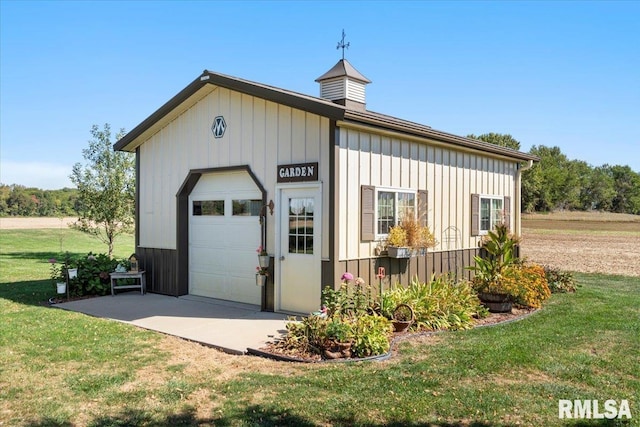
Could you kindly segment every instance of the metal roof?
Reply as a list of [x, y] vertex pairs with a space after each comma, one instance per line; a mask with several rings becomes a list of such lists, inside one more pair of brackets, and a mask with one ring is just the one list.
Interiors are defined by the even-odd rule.
[[[115, 150], [133, 151], [146, 140], [146, 137], [140, 138], [155, 125], [188, 101], [196, 103], [192, 97], [208, 85], [219, 86], [329, 118], [333, 120], [365, 124], [379, 128], [435, 140], [458, 146], [526, 161], [530, 160], [539, 161], [538, 157], [525, 153], [478, 140], [459, 136], [433, 129], [429, 126], [370, 111], [360, 111], [348, 108], [324, 99], [206, 70], [201, 75], [113, 145]], [[340, 64], [349, 63], [342, 60], [317, 80], [323, 79]], [[365, 77], [352, 68], [357, 73], [368, 82]]]
[[342, 59], [331, 68], [331, 69], [315, 80], [316, 82], [320, 82], [326, 80], [338, 77], [348, 77], [360, 81], [364, 83], [370, 83], [372, 82], [359, 72], [345, 59]]

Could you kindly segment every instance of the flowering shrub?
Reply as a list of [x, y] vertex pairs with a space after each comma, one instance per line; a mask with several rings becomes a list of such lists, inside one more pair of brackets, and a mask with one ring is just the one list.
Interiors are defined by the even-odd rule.
[[336, 290], [329, 286], [325, 287], [322, 292], [322, 304], [326, 311], [327, 316], [332, 318], [351, 317], [356, 317], [367, 313], [369, 308], [373, 306], [372, 292], [370, 286], [365, 284], [365, 280], [359, 277], [354, 280], [354, 276], [350, 273], [346, 272], [341, 277], [342, 281], [340, 287]]
[[514, 302], [523, 306], [535, 308], [541, 307], [543, 301], [549, 298], [551, 294], [546, 278], [545, 272], [543, 267], [537, 264], [531, 263], [527, 264], [518, 264], [511, 267], [506, 270], [502, 278], [503, 285], [514, 298]]

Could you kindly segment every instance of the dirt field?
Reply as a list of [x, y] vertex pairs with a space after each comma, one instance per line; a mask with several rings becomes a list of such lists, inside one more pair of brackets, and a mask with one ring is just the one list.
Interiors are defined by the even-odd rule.
[[580, 213], [562, 212], [564, 213], [525, 215], [522, 222], [523, 238], [521, 243], [522, 255], [533, 261], [567, 270], [592, 273], [616, 274], [632, 276], [640, 276], [640, 216], [605, 213]]
[[[640, 216], [614, 214], [586, 213], [562, 213], [546, 215], [525, 215], [523, 225], [522, 255], [533, 261], [571, 271], [640, 276]], [[0, 229], [41, 228], [56, 228], [65, 227], [76, 218], [0, 218]]]
[[521, 245], [522, 250], [521, 255], [535, 262], [552, 266], [565, 270], [592, 273], [616, 274], [630, 276], [640, 276], [640, 233], [625, 235], [606, 235], [541, 233], [537, 230], [523, 228], [523, 239]]
[[0, 230], [5, 229], [32, 229], [55, 228], [65, 228], [78, 219], [74, 217], [58, 218], [32, 217], [34, 218], [0, 218]]

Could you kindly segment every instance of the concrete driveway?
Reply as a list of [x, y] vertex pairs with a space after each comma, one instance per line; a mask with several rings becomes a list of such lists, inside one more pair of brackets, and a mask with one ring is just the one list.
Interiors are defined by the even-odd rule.
[[259, 349], [267, 342], [282, 335], [286, 330], [286, 315], [277, 313], [261, 312], [258, 306], [192, 296], [174, 297], [148, 293], [142, 296], [138, 291], [120, 293], [113, 296], [99, 297], [57, 304], [55, 307], [103, 318], [111, 319], [194, 341], [234, 354], [245, 354], [248, 348]]

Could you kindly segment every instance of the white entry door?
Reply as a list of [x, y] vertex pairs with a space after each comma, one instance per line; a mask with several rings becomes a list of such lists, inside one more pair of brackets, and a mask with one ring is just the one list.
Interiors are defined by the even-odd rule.
[[280, 188], [280, 226], [279, 251], [277, 259], [279, 268], [277, 296], [277, 307], [279, 311], [308, 314], [319, 309], [321, 301], [321, 190], [320, 186], [308, 187]]

